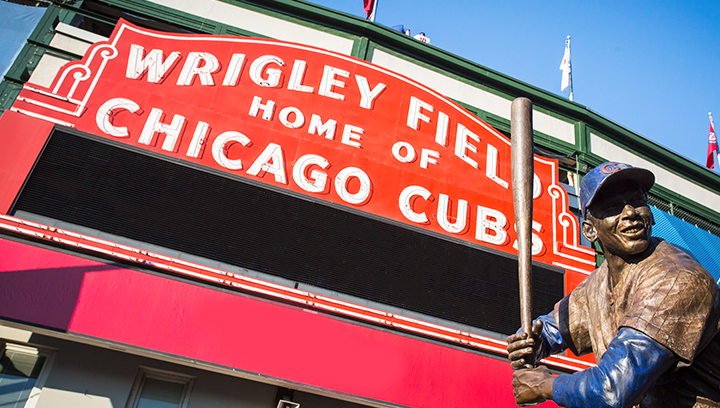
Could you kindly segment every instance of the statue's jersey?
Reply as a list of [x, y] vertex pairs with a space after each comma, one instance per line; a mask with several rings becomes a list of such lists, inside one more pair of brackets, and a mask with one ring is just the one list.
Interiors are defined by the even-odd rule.
[[654, 238], [647, 250], [649, 254], [640, 262], [629, 265], [621, 280], [611, 287], [606, 261], [573, 291], [555, 306], [555, 316], [564, 341], [577, 356], [593, 351], [598, 362], [621, 327], [629, 327], [643, 333], [674, 353], [677, 363], [665, 372], [647, 394], [641, 405], [649, 407], [720, 407], [720, 370], [720, 339], [718, 322], [720, 318], [720, 299], [717, 285], [707, 271], [686, 253], [663, 240]]

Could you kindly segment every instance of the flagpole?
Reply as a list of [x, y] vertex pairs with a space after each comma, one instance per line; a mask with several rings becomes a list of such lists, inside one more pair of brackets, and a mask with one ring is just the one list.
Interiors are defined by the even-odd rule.
[[[572, 74], [572, 70], [571, 68], [569, 75], [570, 79], [569, 88], [570, 86], [569, 99], [570, 101], [574, 101], [573, 86]], [[570, 49], [570, 38], [571, 38], [568, 34], [566, 42], [568, 49]]]
[[369, 20], [374, 23], [379, 0], [375, 0], [374, 3], [373, 11], [372, 12]]

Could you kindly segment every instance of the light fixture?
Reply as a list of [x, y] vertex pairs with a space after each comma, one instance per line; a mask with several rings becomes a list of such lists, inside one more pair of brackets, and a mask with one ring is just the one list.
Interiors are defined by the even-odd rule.
[[278, 403], [277, 408], [299, 408], [300, 404], [298, 403], [282, 399], [278, 401]]

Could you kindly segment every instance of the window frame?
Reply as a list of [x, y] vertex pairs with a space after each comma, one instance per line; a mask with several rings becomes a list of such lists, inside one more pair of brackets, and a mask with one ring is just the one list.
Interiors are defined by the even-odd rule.
[[55, 350], [47, 348], [0, 339], [0, 356], [4, 355], [8, 347], [12, 350], [23, 352], [30, 352], [30, 349], [34, 349], [39, 356], [45, 357], [45, 361], [31, 390], [22, 408], [35, 408], [40, 396], [42, 390], [48, 377], [50, 370], [55, 359]]
[[194, 387], [195, 377], [187, 375], [140, 365], [136, 376], [127, 402], [124, 408], [137, 408], [145, 383], [148, 378], [184, 385], [180, 401], [177, 408], [187, 408], [189, 404], [190, 396]]

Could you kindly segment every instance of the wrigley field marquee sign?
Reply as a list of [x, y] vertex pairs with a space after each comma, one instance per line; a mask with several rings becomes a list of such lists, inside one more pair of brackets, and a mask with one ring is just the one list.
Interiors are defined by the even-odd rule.
[[[108, 41], [93, 44], [81, 61], [65, 64], [49, 88], [27, 83], [11, 110], [251, 180], [505, 252], [516, 253], [512, 201], [509, 139], [444, 96], [401, 75], [359, 59], [302, 45], [266, 39], [161, 33], [139, 28], [121, 20]], [[533, 256], [536, 261], [583, 273], [595, 268], [594, 252], [578, 244], [578, 221], [568, 210], [568, 195], [557, 181], [558, 165], [555, 160], [535, 157]]]

